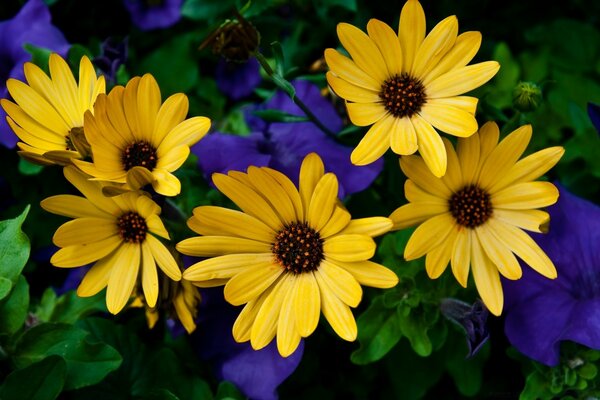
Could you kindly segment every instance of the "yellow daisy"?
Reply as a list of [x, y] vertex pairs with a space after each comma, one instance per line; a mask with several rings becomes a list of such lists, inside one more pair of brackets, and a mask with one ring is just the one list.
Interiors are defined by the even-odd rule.
[[167, 239], [170, 237], [159, 216], [162, 209], [143, 192], [128, 192], [122, 195], [113, 197], [105, 197], [102, 192], [102, 183], [90, 179], [71, 165], [64, 169], [65, 177], [85, 196], [59, 195], [48, 198], [40, 202], [43, 209], [56, 214], [74, 218], [58, 228], [53, 238], [54, 244], [61, 248], [51, 258], [51, 263], [57, 267], [72, 268], [94, 263], [83, 279], [77, 290], [78, 295], [83, 297], [92, 296], [107, 287], [106, 300], [108, 310], [115, 315], [126, 305], [140, 279], [146, 303], [153, 307], [158, 299], [159, 285], [156, 264], [171, 280], [181, 280], [181, 272], [172, 254], [154, 235]]
[[500, 315], [503, 307], [503, 296], [499, 273], [509, 279], [515, 280], [521, 277], [522, 272], [516, 255], [537, 272], [551, 279], [556, 278], [557, 272], [552, 262], [534, 241], [522, 229], [537, 232], [545, 231], [549, 220], [549, 213], [537, 209], [554, 204], [558, 198], [558, 190], [552, 183], [535, 180], [555, 165], [564, 153], [563, 147], [552, 147], [537, 152], [519, 160], [530, 140], [532, 132], [531, 125], [518, 128], [498, 144], [499, 132], [496, 123], [486, 123], [474, 136], [459, 139], [456, 151], [448, 140], [444, 138], [445, 149], [448, 155], [448, 170], [444, 178], [437, 178], [429, 171], [421, 157], [415, 156], [402, 157], [399, 166], [408, 178], [405, 184], [405, 195], [409, 203], [395, 210], [390, 217], [394, 224], [393, 230], [418, 225], [405, 247], [404, 257], [409, 261], [426, 255], [426, 271], [432, 279], [439, 277], [450, 262], [454, 276], [462, 286], [466, 287], [470, 268], [480, 296], [493, 315]]
[[333, 173], [324, 173], [324, 166], [318, 155], [311, 153], [304, 160], [300, 169], [299, 189], [284, 175], [270, 168], [249, 167], [247, 173], [232, 171], [228, 175], [214, 174], [213, 181], [217, 188], [239, 206], [242, 211], [210, 206], [197, 207], [188, 222], [189, 227], [202, 236], [184, 240], [175, 247], [183, 254], [209, 258], [192, 266], [183, 272], [184, 278], [201, 287], [225, 285], [224, 291], [225, 299], [233, 305], [245, 305], [233, 327], [233, 336], [237, 342], [250, 341], [253, 348], [258, 350], [269, 344], [276, 335], [279, 353], [285, 357], [293, 353], [302, 337], [307, 337], [316, 329], [321, 310], [336, 333], [345, 340], [354, 341], [357, 334], [357, 327], [350, 308], [358, 305], [363, 294], [360, 284], [382, 288], [395, 286], [398, 280], [394, 273], [383, 266], [368, 260], [374, 255], [376, 246], [372, 237], [386, 232], [393, 226], [389, 218], [377, 217], [352, 220], [347, 210], [338, 201], [338, 181]]
[[338, 24], [337, 31], [340, 41], [350, 55], [351, 59], [332, 49], [325, 50], [325, 58], [330, 70], [327, 74], [327, 81], [335, 93], [345, 100], [350, 121], [359, 126], [372, 126], [351, 154], [351, 161], [357, 165], [365, 165], [373, 162], [382, 156], [390, 146], [396, 154], [407, 155], [415, 153], [418, 149], [426, 164], [436, 177], [443, 176], [446, 170], [447, 159], [442, 141], [435, 129], [460, 137], [468, 137], [477, 131], [478, 125], [474, 116], [479, 99], [461, 95], [482, 85], [494, 76], [500, 67], [494, 60], [467, 66], [479, 49], [481, 42], [481, 33], [472, 31], [458, 35], [458, 22], [456, 16], [451, 16], [438, 23], [426, 37], [424, 10], [417, 0], [408, 0], [401, 11], [398, 35], [387, 24], [372, 18], [367, 25], [368, 35], [359, 29], [347, 23]]
[[142, 77], [136, 77], [130, 80], [126, 87], [118, 86], [114, 87], [109, 94], [98, 96], [94, 109], [94, 115], [90, 112], [85, 114], [85, 131], [86, 137], [91, 146], [93, 162], [76, 161], [76, 166], [86, 173], [99, 180], [112, 182], [121, 187], [122, 191], [138, 189], [150, 183], [157, 193], [167, 196], [174, 196], [179, 194], [181, 187], [180, 182], [172, 173], [184, 163], [190, 153], [190, 147], [203, 137], [210, 129], [210, 120], [205, 117], [195, 117], [185, 120], [188, 110], [188, 100], [186, 94], [180, 93], [172, 95], [161, 104], [161, 94], [157, 83], [152, 75], [146, 74]]
[[9, 92], [16, 103], [6, 99], [0, 100], [1, 105], [8, 115], [7, 120], [12, 129], [21, 141], [17, 145], [23, 158], [31, 162], [44, 165], [56, 164], [67, 165], [72, 158], [84, 158], [90, 151], [85, 139], [83, 129], [85, 112], [92, 109], [98, 95], [105, 92], [105, 81], [103, 76], [97, 77], [93, 65], [85, 55], [81, 59], [79, 69], [79, 84], [77, 84], [68, 64], [58, 54], [52, 53], [49, 59], [50, 78], [35, 64], [28, 62], [24, 64], [26, 83], [10, 78], [6, 84]]

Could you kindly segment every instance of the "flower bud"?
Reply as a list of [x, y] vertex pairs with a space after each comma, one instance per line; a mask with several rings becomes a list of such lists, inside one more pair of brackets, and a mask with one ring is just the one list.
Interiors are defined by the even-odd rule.
[[532, 111], [538, 108], [541, 103], [542, 99], [542, 91], [540, 87], [536, 84], [531, 82], [519, 82], [516, 86], [513, 91], [513, 104], [516, 109], [522, 112], [527, 112]]
[[260, 41], [260, 34], [253, 25], [238, 14], [238, 18], [231, 20], [227, 20], [216, 30], [200, 45], [200, 49], [210, 45], [214, 54], [220, 55], [229, 61], [244, 63], [257, 51]]

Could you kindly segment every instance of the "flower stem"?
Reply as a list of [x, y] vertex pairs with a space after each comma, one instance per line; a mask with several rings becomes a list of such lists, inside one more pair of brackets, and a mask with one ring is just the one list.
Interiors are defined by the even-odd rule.
[[299, 98], [296, 94], [294, 88], [289, 81], [288, 81], [281, 75], [272, 69], [265, 57], [260, 51], [257, 51], [253, 54], [266, 73], [279, 88], [283, 90], [300, 109], [305, 113], [306, 117], [312, 121], [315, 125], [327, 135], [333, 138], [336, 137], [335, 133], [326, 127]]

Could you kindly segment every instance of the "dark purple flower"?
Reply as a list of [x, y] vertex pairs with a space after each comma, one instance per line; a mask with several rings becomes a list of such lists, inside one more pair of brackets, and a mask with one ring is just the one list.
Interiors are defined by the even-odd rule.
[[600, 105], [592, 103], [588, 103], [588, 109], [587, 107], [589, 117], [596, 130], [600, 133]]
[[[215, 132], [207, 136], [191, 149], [199, 158], [199, 165], [208, 178], [215, 172], [225, 173], [230, 170], [245, 170], [250, 165], [271, 167], [285, 174], [297, 184], [300, 167], [305, 156], [312, 152], [318, 153], [323, 161], [326, 170], [335, 173], [339, 181], [339, 193], [340, 197], [366, 189], [378, 175], [383, 166], [383, 158], [367, 166], [355, 166], [349, 161], [352, 149], [336, 142], [333, 138], [329, 137], [311, 122], [282, 123], [278, 122], [269, 123], [251, 114], [254, 110], [276, 109], [292, 115], [303, 117], [304, 113], [283, 92], [279, 91], [264, 104], [248, 108], [246, 115], [248, 124], [253, 131], [249, 136], [243, 137], [224, 134]], [[339, 132], [343, 126], [342, 121], [331, 103], [322, 96], [318, 87], [307, 80], [294, 80], [293, 84], [297, 95], [326, 127], [334, 132]]]
[[489, 312], [481, 300], [478, 300], [472, 305], [456, 299], [451, 298], [447, 298], [442, 300], [440, 307], [441, 311], [444, 316], [464, 329], [466, 337], [468, 349], [467, 358], [473, 357], [489, 339], [489, 330], [487, 324], [487, 319]]
[[217, 85], [220, 91], [233, 100], [238, 100], [252, 94], [254, 90], [260, 83], [262, 79], [260, 72], [260, 66], [257, 60], [253, 58], [244, 63], [231, 62], [227, 61], [224, 58], [220, 58], [216, 68], [215, 76]]
[[251, 399], [262, 400], [272, 400], [278, 398], [276, 390], [279, 385], [293, 373], [302, 359], [304, 344], [302, 340], [299, 347], [293, 354], [286, 358], [280, 357], [275, 340], [266, 347], [257, 351], [253, 350], [249, 342], [243, 343], [236, 343], [231, 332], [232, 327], [239, 310], [224, 301], [221, 288], [201, 289], [202, 300], [199, 311], [198, 329], [191, 335], [191, 339], [201, 358], [209, 362], [214, 368], [218, 379], [232, 382], [247, 396]]
[[559, 185], [560, 195], [558, 202], [548, 209], [551, 218], [549, 234], [532, 234], [533, 238], [553, 261], [558, 271], [558, 278], [554, 280], [547, 279], [528, 268], [523, 268], [523, 277], [516, 281], [503, 280], [506, 305], [505, 332], [510, 342], [522, 353], [535, 360], [550, 366], [556, 365], [559, 361], [560, 341], [569, 340], [594, 349], [600, 349], [600, 207], [590, 202], [572, 195]]
[[128, 38], [121, 40], [114, 37], [108, 37], [101, 45], [101, 54], [94, 58], [93, 62], [100, 70], [107, 80], [113, 83], [116, 83], [116, 77], [119, 67], [124, 64], [127, 59], [128, 53]]
[[161, 28], [166, 28], [173, 25], [181, 19], [181, 8], [184, 0], [123, 0], [126, 8], [130, 14], [133, 22], [138, 28], [145, 31]]
[[[8, 92], [6, 86], [6, 79], [13, 78], [24, 81], [23, 63], [31, 59], [31, 54], [23, 47], [28, 44], [38, 47], [49, 49], [65, 57], [70, 46], [62, 33], [51, 24], [51, 15], [43, 0], [29, 0], [12, 19], [0, 22], [0, 98], [8, 98]], [[16, 144], [18, 139], [6, 122], [6, 113], [0, 107], [0, 144], [12, 149]]]

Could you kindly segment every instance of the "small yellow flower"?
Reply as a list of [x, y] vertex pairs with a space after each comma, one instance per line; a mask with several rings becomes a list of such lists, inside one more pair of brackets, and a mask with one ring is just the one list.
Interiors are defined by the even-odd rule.
[[136, 190], [150, 183], [157, 193], [167, 196], [175, 196], [180, 192], [181, 186], [179, 181], [172, 173], [184, 163], [190, 152], [190, 147], [203, 137], [210, 129], [210, 120], [205, 117], [195, 117], [185, 120], [188, 110], [188, 100], [186, 94], [180, 93], [172, 95], [161, 105], [161, 92], [153, 75], [147, 74], [142, 77], [136, 77], [130, 80], [126, 87], [115, 86], [108, 95], [99, 95], [94, 108], [94, 114], [88, 112], [85, 116], [85, 131], [86, 137], [91, 146], [93, 162], [76, 161], [75, 165], [86, 173], [97, 179], [114, 183], [123, 191]]
[[386, 232], [393, 226], [389, 218], [377, 217], [352, 220], [350, 214], [338, 201], [338, 181], [333, 173], [324, 173], [323, 161], [313, 152], [305, 158], [301, 167], [298, 190], [287, 176], [269, 168], [250, 167], [247, 173], [232, 171], [228, 175], [214, 174], [213, 181], [217, 188], [240, 207], [242, 211], [210, 206], [197, 207], [188, 222], [189, 227], [202, 236], [186, 239], [176, 246], [182, 254], [209, 258], [193, 265], [184, 272], [184, 278], [201, 287], [224, 285], [225, 299], [233, 305], [245, 305], [233, 327], [233, 336], [238, 343], [250, 340], [253, 349], [262, 349], [277, 336], [277, 346], [281, 356], [288, 357], [297, 347], [301, 338], [309, 336], [316, 329], [321, 310], [336, 333], [345, 340], [352, 341], [356, 338], [358, 328], [349, 307], [355, 307], [361, 302], [362, 290], [360, 284], [382, 288], [393, 287], [398, 281], [397, 275], [383, 266], [368, 260], [374, 255], [376, 245], [372, 237]]
[[327, 74], [327, 81], [335, 93], [345, 100], [350, 121], [359, 126], [372, 126], [351, 154], [351, 161], [357, 165], [369, 164], [380, 158], [390, 146], [398, 155], [410, 155], [418, 150], [426, 164], [436, 177], [443, 176], [446, 170], [447, 159], [442, 140], [434, 128], [459, 137], [468, 137], [477, 131], [478, 125], [474, 116], [479, 99], [461, 95], [482, 85], [494, 76], [500, 67], [494, 60], [467, 66], [473, 58], [481, 45], [481, 33], [473, 31], [458, 35], [458, 22], [456, 16], [451, 16], [438, 23], [426, 37], [424, 10], [417, 0], [408, 0], [402, 10], [397, 35], [387, 24], [372, 18], [367, 25], [367, 34], [355, 27], [346, 23], [338, 24], [337, 31], [340, 41], [350, 55], [351, 59], [332, 49], [325, 50], [325, 58], [330, 70]]
[[448, 140], [444, 139], [448, 160], [448, 170], [444, 178], [437, 178], [429, 171], [421, 157], [415, 156], [402, 157], [399, 164], [408, 179], [405, 184], [405, 195], [409, 203], [395, 210], [390, 217], [394, 223], [394, 230], [418, 225], [405, 247], [404, 257], [409, 261], [426, 255], [426, 271], [432, 279], [439, 277], [450, 263], [455, 277], [462, 286], [466, 287], [470, 268], [480, 297], [493, 314], [500, 315], [503, 307], [503, 294], [499, 274], [511, 280], [519, 279], [522, 273], [517, 256], [539, 273], [549, 278], [556, 278], [557, 272], [552, 262], [534, 241], [522, 229], [537, 232], [545, 232], [549, 219], [548, 213], [537, 209], [554, 204], [558, 198], [558, 190], [552, 183], [535, 180], [555, 165], [564, 153], [563, 147], [552, 147], [537, 152], [519, 160], [530, 140], [532, 132], [531, 125], [521, 126], [498, 144], [499, 132], [496, 123], [486, 123], [474, 136], [459, 139], [456, 151]]
[[83, 297], [92, 296], [107, 287], [106, 301], [108, 310], [115, 315], [122, 310], [133, 293], [136, 286], [140, 280], [146, 303], [153, 308], [158, 299], [159, 285], [156, 265], [171, 279], [176, 281], [181, 279], [181, 272], [174, 258], [167, 248], [154, 235], [167, 239], [170, 237], [159, 216], [162, 209], [143, 192], [128, 192], [122, 195], [113, 197], [105, 197], [102, 192], [103, 185], [99, 182], [91, 180], [72, 165], [64, 168], [65, 177], [86, 197], [71, 195], [61, 195], [53, 196], [42, 201], [41, 205], [46, 211], [73, 218], [58, 228], [53, 238], [54, 244], [61, 248], [51, 258], [51, 263], [57, 267], [72, 268], [94, 263], [83, 279], [77, 290], [77, 294]]
[[93, 65], [85, 55], [81, 59], [79, 69], [79, 84], [77, 84], [67, 63], [58, 54], [52, 53], [49, 59], [50, 78], [35, 64], [28, 62], [23, 65], [27, 84], [12, 78], [7, 81], [7, 89], [16, 103], [6, 99], [0, 100], [1, 105], [8, 115], [7, 120], [12, 129], [21, 141], [17, 144], [21, 156], [31, 162], [44, 165], [58, 164], [67, 166], [72, 158], [84, 158], [89, 151], [83, 132], [85, 111], [91, 111], [98, 95], [105, 92], [105, 81], [103, 76], [97, 77]]

